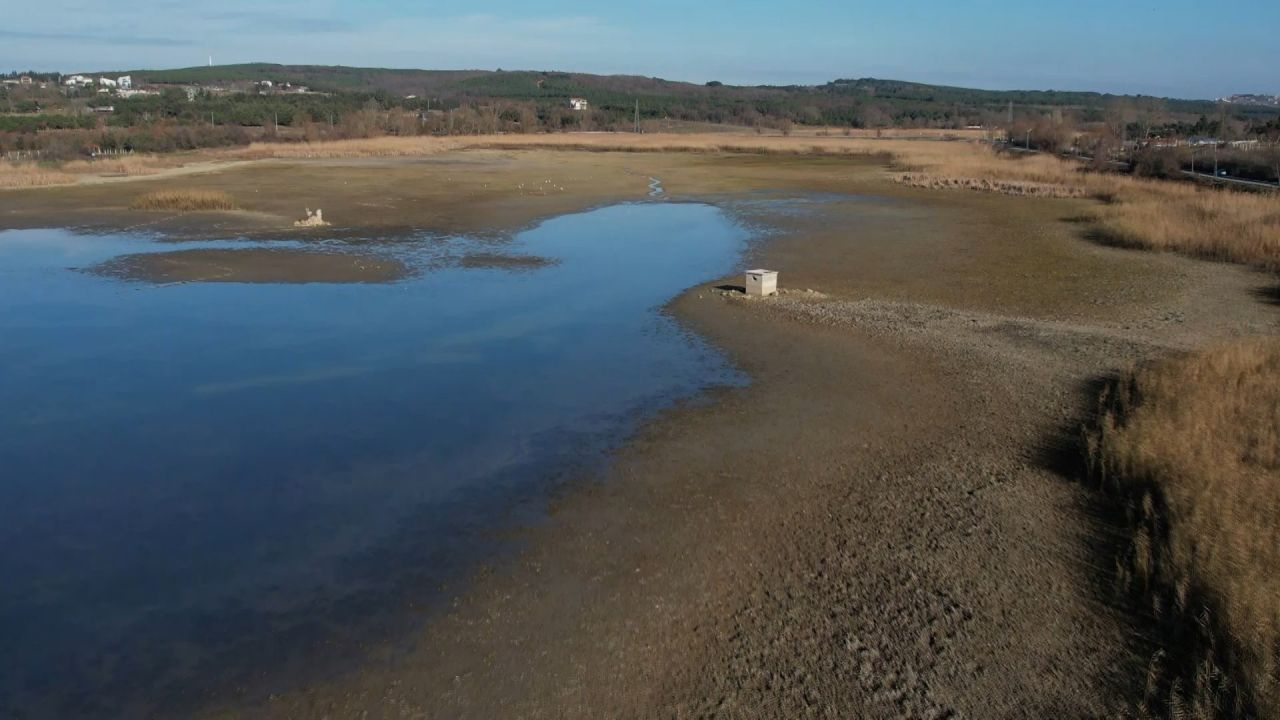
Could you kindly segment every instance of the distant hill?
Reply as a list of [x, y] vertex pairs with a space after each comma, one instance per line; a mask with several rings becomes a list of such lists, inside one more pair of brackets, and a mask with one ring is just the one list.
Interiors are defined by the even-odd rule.
[[[532, 100], [594, 93], [646, 97], [709, 98], [727, 96], [758, 100], [762, 97], [827, 96], [853, 96], [891, 101], [966, 104], [998, 108], [1012, 102], [1016, 106], [1090, 108], [1100, 108], [1116, 98], [1143, 98], [1092, 92], [1043, 90], [987, 90], [871, 78], [841, 79], [818, 86], [735, 86], [718, 83], [697, 84], [631, 75], [601, 75], [548, 71], [428, 70], [252, 63], [162, 70], [111, 71], [110, 75], [130, 74], [146, 82], [202, 85], [267, 80], [306, 85], [318, 90], [341, 91], [382, 91], [406, 95], [452, 94]], [[1216, 105], [1214, 100], [1157, 98], [1168, 103], [1173, 112], [1211, 112]], [[1232, 96], [1243, 104], [1260, 96]]]
[[[569, 97], [587, 98], [597, 122], [621, 126], [630, 120], [638, 100], [643, 119], [670, 119], [752, 126], [764, 123], [796, 122], [801, 124], [864, 127], [898, 126], [955, 128], [970, 125], [998, 126], [1005, 123], [1012, 103], [1016, 116], [1034, 119], [1053, 113], [1081, 123], [1101, 121], [1107, 108], [1119, 99], [1147, 109], [1158, 107], [1166, 122], [1192, 123], [1202, 116], [1215, 117], [1223, 105], [1215, 101], [1172, 99], [1049, 90], [1003, 91], [953, 87], [873, 78], [841, 79], [815, 86], [735, 86], [714, 82], [699, 84], [628, 75], [600, 75], [552, 71], [425, 70], [253, 63], [163, 70], [112, 71], [104, 76], [133, 75], [135, 83], [213, 86], [250, 90], [250, 83], [269, 80], [347, 96], [355, 102], [360, 94], [379, 97], [382, 106], [427, 103], [436, 108], [507, 101], [535, 106], [542, 117], [565, 108]], [[1280, 113], [1280, 108], [1259, 104], [1229, 104], [1233, 115], [1248, 121], [1261, 118], [1261, 125]]]

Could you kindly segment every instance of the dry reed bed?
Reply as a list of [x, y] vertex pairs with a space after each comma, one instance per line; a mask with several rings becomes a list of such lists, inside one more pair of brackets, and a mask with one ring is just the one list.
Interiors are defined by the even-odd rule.
[[183, 158], [171, 156], [145, 155], [130, 155], [69, 161], [55, 166], [50, 166], [33, 163], [0, 163], [0, 188], [16, 188], [76, 184], [83, 176], [143, 176], [157, 174], [167, 169], [182, 166]]
[[902, 173], [894, 176], [894, 182], [911, 187], [939, 190], [963, 189], [1025, 197], [1060, 198], [1079, 198], [1088, 196], [1088, 191], [1084, 188], [1053, 184], [1023, 181], [999, 180], [930, 175], [917, 173]]
[[1159, 184], [1148, 182], [1136, 192], [1120, 192], [1113, 203], [1098, 208], [1092, 216], [1106, 240], [1123, 246], [1178, 251], [1210, 259], [1251, 264], [1271, 270], [1280, 269], [1280, 197], [1274, 194], [1258, 194], [1202, 189], [1192, 186], [1167, 183]]
[[1170, 716], [1204, 718], [1239, 715], [1251, 705], [1260, 717], [1280, 717], [1280, 515], [1280, 339], [1267, 338], [1237, 341], [1141, 368], [1103, 395], [1100, 425], [1088, 438], [1090, 466], [1107, 487], [1125, 499], [1134, 535], [1127, 557], [1117, 564], [1121, 581], [1144, 593], [1155, 617], [1182, 636], [1180, 651], [1195, 647], [1191, 658], [1165, 660], [1181, 670], [1153, 670], [1145, 711], [1160, 709]]
[[136, 210], [164, 210], [184, 212], [236, 210], [237, 205], [232, 197], [224, 192], [204, 190], [161, 190], [147, 193], [134, 198], [130, 204], [130, 208]]
[[182, 158], [173, 156], [147, 155], [125, 155], [123, 156], [107, 156], [91, 159], [68, 161], [61, 166], [62, 170], [69, 173], [126, 176], [142, 176], [156, 174], [168, 169], [182, 165]]
[[29, 163], [11, 163], [5, 162], [0, 164], [0, 188], [14, 188], [37, 187], [75, 183], [75, 177], [60, 171]]

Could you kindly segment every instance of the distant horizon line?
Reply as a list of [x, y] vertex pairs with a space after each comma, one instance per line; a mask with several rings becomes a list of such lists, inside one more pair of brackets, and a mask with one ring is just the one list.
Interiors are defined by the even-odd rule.
[[[516, 68], [435, 68], [313, 63], [293, 63], [266, 61], [248, 61], [222, 64], [204, 64], [173, 67], [140, 67], [127, 70], [68, 71], [59, 70], [10, 69], [5, 74], [15, 74], [25, 72], [92, 75], [125, 72], [159, 72], [251, 66], [270, 66], [304, 68], [344, 68], [360, 70], [377, 70], [397, 72], [494, 73], [506, 72], [517, 73], [560, 73], [607, 77], [624, 77], [641, 78], [692, 85], [707, 85], [718, 80], [681, 80], [630, 72], [614, 72], [606, 73], [575, 70]], [[844, 76], [829, 79], [823, 82], [801, 83], [743, 83], [721, 82], [725, 87], [746, 88], [779, 88], [796, 87], [815, 88], [841, 81], [874, 80], [911, 84], [931, 87], [992, 92], [1042, 92], [1086, 93], [1105, 96], [1215, 102], [1234, 96], [1280, 97], [1280, 92], [1233, 92], [1217, 97], [1182, 97], [1170, 95], [1155, 95], [1138, 92], [1117, 92], [1089, 89], [1016, 87], [1012, 88], [987, 87], [980, 84], [954, 84], [871, 76], [857, 77]]]

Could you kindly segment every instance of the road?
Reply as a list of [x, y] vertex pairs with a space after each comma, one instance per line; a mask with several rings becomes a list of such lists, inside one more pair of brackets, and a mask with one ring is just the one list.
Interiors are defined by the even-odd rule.
[[1210, 173], [1203, 173], [1184, 170], [1183, 174], [1197, 179], [1212, 182], [1220, 182], [1261, 189], [1276, 190], [1280, 190], [1280, 184], [1255, 181], [1225, 176], [1216, 176]]

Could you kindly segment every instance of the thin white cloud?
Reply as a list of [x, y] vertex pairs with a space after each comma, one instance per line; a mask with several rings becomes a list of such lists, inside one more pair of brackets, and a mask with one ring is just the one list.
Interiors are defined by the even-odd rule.
[[169, 37], [151, 37], [128, 34], [104, 33], [36, 32], [0, 30], [0, 39], [20, 41], [84, 43], [99, 45], [174, 47], [189, 46], [193, 44], [191, 40]]

